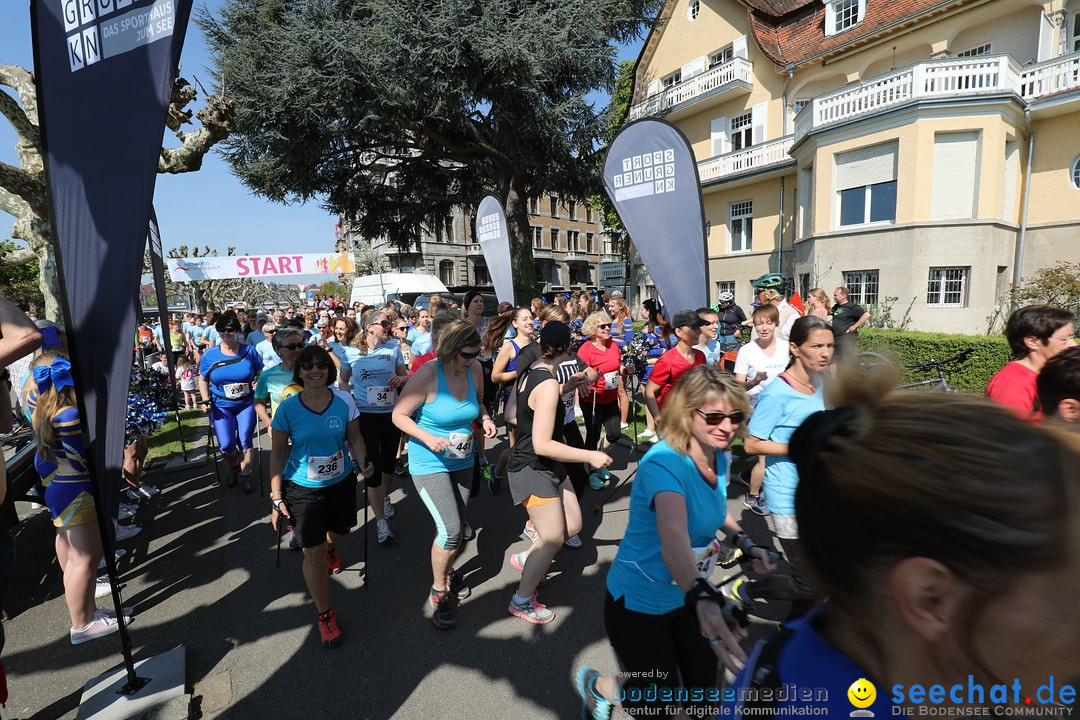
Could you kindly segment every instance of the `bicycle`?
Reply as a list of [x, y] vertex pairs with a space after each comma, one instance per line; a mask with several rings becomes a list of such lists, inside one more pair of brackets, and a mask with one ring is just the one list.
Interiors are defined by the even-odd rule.
[[[934, 372], [937, 376], [924, 380], [900, 384], [897, 389], [906, 390], [916, 390], [932, 392], [946, 392], [955, 393], [959, 392], [959, 388], [951, 383], [946, 376], [945, 369], [951, 366], [960, 365], [976, 357], [974, 354], [977, 349], [973, 346], [969, 346], [958, 354], [940, 361], [932, 358], [920, 363], [905, 364], [905, 369], [923, 372]], [[859, 353], [858, 362], [861, 367], [869, 370], [880, 364], [891, 364], [889, 360], [880, 354], [869, 352]]]

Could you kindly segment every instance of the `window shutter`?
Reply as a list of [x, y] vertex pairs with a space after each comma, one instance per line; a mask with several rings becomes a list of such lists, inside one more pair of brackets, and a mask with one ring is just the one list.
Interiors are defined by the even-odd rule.
[[1055, 28], [1054, 21], [1047, 14], [1042, 13], [1039, 28], [1038, 53], [1037, 58], [1039, 62], [1053, 58], [1053, 44]]
[[1019, 159], [1019, 143], [1014, 141], [1005, 143], [1005, 162], [1002, 217], [1008, 223], [1016, 223], [1017, 215], [1017, 198]]
[[682, 67], [681, 72], [682, 80], [684, 81], [694, 76], [702, 74], [705, 70], [707, 58], [703, 56], [701, 56], [688, 63]]
[[935, 136], [933, 160], [931, 208], [931, 220], [964, 219], [973, 217], [975, 197], [978, 151], [978, 132], [958, 132], [954, 133], [939, 133]]
[[835, 155], [836, 169], [836, 190], [840, 191], [862, 186], [897, 180], [897, 141], [882, 144]]
[[733, 53], [734, 57], [739, 57], [744, 59], [748, 58], [747, 36], [743, 35], [735, 39], [733, 43]]
[[657, 94], [661, 91], [661, 83], [658, 81], [652, 81], [648, 83], [647, 90], [647, 96], [649, 97], [653, 96]]
[[729, 146], [727, 130], [727, 121], [725, 117], [719, 117], [711, 121], [710, 128], [711, 150], [711, 156], [715, 156], [723, 154], [729, 151]]
[[752, 129], [752, 143], [756, 145], [764, 142], [766, 138], [767, 126], [767, 103], [761, 103], [752, 107], [751, 121]]

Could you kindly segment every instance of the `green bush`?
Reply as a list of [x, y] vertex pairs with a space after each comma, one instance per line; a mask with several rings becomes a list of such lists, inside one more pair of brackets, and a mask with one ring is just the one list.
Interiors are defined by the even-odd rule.
[[1009, 361], [1011, 353], [1006, 339], [1002, 336], [972, 336], [885, 329], [865, 328], [860, 330], [858, 343], [860, 352], [873, 352], [890, 358], [902, 372], [902, 382], [907, 383], [934, 378], [933, 371], [929, 372], [907, 369], [905, 365], [925, 362], [932, 359], [941, 360], [954, 356], [970, 346], [976, 347], [975, 355], [964, 363], [946, 368], [946, 377], [964, 392], [983, 393], [992, 376]]

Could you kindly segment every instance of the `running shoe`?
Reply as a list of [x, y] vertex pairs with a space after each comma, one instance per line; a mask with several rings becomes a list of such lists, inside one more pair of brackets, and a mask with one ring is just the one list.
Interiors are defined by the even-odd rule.
[[[486, 476], [487, 485], [492, 495], [499, 495], [501, 491], [501, 486], [504, 478], [495, 473], [493, 470], [488, 469]], [[484, 466], [484, 468], [489, 468], [489, 466]]]
[[123, 541], [134, 537], [141, 532], [141, 527], [133, 524], [127, 525], [118, 525], [115, 538], [117, 542]]
[[573, 535], [566, 539], [564, 543], [567, 547], [574, 549], [580, 549], [582, 546], [582, 542], [578, 535]]
[[510, 564], [519, 572], [523, 572], [524, 565], [525, 561], [524, 552], [519, 553], [511, 553], [509, 560]]
[[394, 518], [396, 514], [394, 507], [389, 497], [388, 496], [384, 498], [383, 508], [385, 519], [389, 520]]
[[[115, 619], [117, 616], [115, 610], [111, 608], [100, 607], [95, 609], [95, 618], [101, 616], [107, 617]], [[123, 609], [125, 623], [130, 625], [133, 615], [133, 608], [126, 606]]]
[[722, 593], [728, 600], [745, 609], [753, 606], [754, 602], [748, 593], [748, 581], [746, 577], [740, 577], [733, 583], [726, 585], [722, 589]]
[[136, 491], [142, 498], [150, 498], [159, 494], [160, 490], [156, 487], [142, 482], [138, 487]]
[[138, 508], [136, 506], [120, 504], [118, 511], [118, 520], [122, 521], [131, 519], [135, 514], [133, 507]]
[[111, 595], [112, 588], [110, 580], [106, 577], [96, 579], [95, 595], [95, 599], [102, 598]]
[[389, 541], [394, 537], [387, 522], [384, 520], [378, 520], [376, 530], [377, 536], [377, 540], [380, 544], [384, 544]]
[[647, 428], [638, 434], [637, 439], [643, 442], [650, 442], [656, 438], [656, 433], [652, 430]]
[[748, 493], [745, 501], [744, 502], [754, 513], [762, 516], [766, 516], [770, 514], [763, 492], [757, 495], [751, 495]]
[[239, 478], [239, 467], [229, 465], [227, 471], [227, 475], [226, 486], [231, 489], [237, 485]]
[[404, 475], [408, 473], [408, 462], [400, 459], [395, 462], [395, 474], [400, 475]]
[[252, 475], [245, 475], [241, 477], [241, 487], [244, 494], [249, 494], [253, 493], [256, 489], [252, 479]]
[[340, 628], [336, 620], [333, 610], [331, 609], [319, 615], [317, 621], [317, 626], [320, 633], [320, 638], [323, 645], [328, 648], [334, 648], [340, 644], [342, 635]]
[[462, 539], [467, 542], [475, 539], [476, 533], [474, 529], [467, 522], [462, 531]]
[[523, 619], [531, 623], [539, 625], [543, 625], [548, 623], [555, 619], [555, 613], [550, 610], [545, 606], [535, 602], [535, 596], [524, 603], [519, 605], [512, 598], [508, 608], [510, 614]]
[[342, 563], [339, 555], [335, 548], [332, 548], [327, 550], [326, 557], [328, 572], [331, 574], [339, 574], [342, 570]]
[[458, 570], [451, 568], [448, 573], [446, 579], [447, 587], [450, 594], [455, 601], [459, 602], [471, 596], [471, 589], [464, 577]]
[[455, 603], [449, 591], [444, 591], [432, 593], [436, 596], [432, 598], [435, 605], [435, 609], [432, 616], [432, 622], [438, 629], [449, 629], [455, 627], [457, 623], [455, 609]]
[[523, 536], [527, 537], [533, 545], [540, 542], [540, 536], [530, 520], [524, 525]]
[[102, 637], [113, 634], [119, 629], [118, 620], [114, 617], [110, 617], [103, 615], [95, 614], [93, 620], [83, 627], [79, 628], [72, 627], [69, 632], [70, 641], [72, 645], [78, 645]]
[[295, 527], [289, 526], [288, 531], [289, 529], [290, 534], [289, 545], [290, 550], [300, 550], [301, 548], [300, 542], [298, 537], [296, 533]]
[[629, 428], [629, 424], [624, 422], [620, 424], [620, 428], [621, 430], [625, 430]]
[[601, 674], [597, 671], [588, 667], [581, 667], [577, 673], [575, 680], [575, 687], [582, 701], [582, 709], [581, 716], [583, 720], [609, 720], [612, 716], [614, 708], [613, 704], [597, 692], [595, 685]]

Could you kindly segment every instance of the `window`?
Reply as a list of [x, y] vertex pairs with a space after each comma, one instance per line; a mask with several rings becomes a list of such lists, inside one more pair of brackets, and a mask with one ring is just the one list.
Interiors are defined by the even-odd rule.
[[540, 215], [540, 199], [537, 197], [533, 197], [529, 199], [529, 214], [534, 215]]
[[991, 44], [986, 44], [971, 48], [957, 53], [956, 58], [965, 58], [976, 57], [991, 54]]
[[554, 196], [549, 197], [550, 209], [550, 216], [553, 218], [558, 218], [558, 199]]
[[927, 305], [939, 307], [961, 307], [966, 306], [966, 292], [970, 267], [952, 267], [950, 268], [930, 268], [929, 275], [927, 297]]
[[661, 84], [664, 89], [670, 88], [681, 82], [681, 68], [668, 75], [661, 78]]
[[556, 228], [552, 228], [550, 231], [551, 247], [552, 250], [560, 250], [559, 241], [559, 230]]
[[443, 284], [448, 286], [457, 284], [453, 281], [454, 269], [454, 262], [451, 260], [442, 260], [439, 264], [439, 274], [440, 280]]
[[543, 228], [534, 226], [531, 229], [533, 237], [533, 247], [538, 249], [543, 248]]
[[568, 210], [568, 216], [571, 221], [576, 220], [576, 201], [572, 200], [567, 202]]
[[837, 203], [837, 225], [841, 227], [874, 223], [895, 222], [897, 184], [896, 180], [897, 142], [892, 142], [835, 155]]
[[1072, 52], [1080, 51], [1080, 13], [1076, 13], [1073, 17], [1072, 39], [1071, 46]]
[[717, 297], [724, 292], [731, 292], [733, 295], [735, 291], [735, 281], [717, 281]]
[[743, 252], [752, 250], [753, 212], [752, 200], [734, 203], [729, 206], [729, 226], [731, 237], [731, 252]]
[[451, 216], [447, 216], [444, 220], [444, 225], [443, 229], [445, 242], [450, 243], [454, 243], [454, 218]]
[[486, 265], [478, 265], [480, 264], [474, 266], [474, 281], [476, 285], [490, 285], [491, 281], [489, 273]]
[[588, 253], [593, 253], [596, 251], [594, 247], [594, 237], [593, 233], [586, 233], [586, 240], [585, 251]]
[[1080, 157], [1077, 157], [1072, 163], [1070, 175], [1072, 186], [1076, 189], [1080, 189]]
[[691, 0], [688, 7], [688, 19], [691, 21], [695, 21], [698, 17], [700, 13], [700, 0]]
[[586, 203], [585, 208], [585, 220], [588, 224], [593, 222], [593, 212], [592, 208], [590, 204]]
[[803, 273], [799, 275], [799, 290], [801, 298], [805, 301], [809, 295], [810, 287], [810, 273]]
[[804, 98], [802, 99], [796, 99], [793, 106], [795, 115], [798, 115], [806, 105], [808, 105], [811, 100]]
[[708, 60], [708, 70], [728, 62], [732, 60], [734, 56], [733, 46], [728, 46], [709, 55]]
[[730, 122], [730, 136], [731, 150], [736, 151], [753, 145], [752, 124], [752, 112], [733, 117]]
[[949, 132], [935, 134], [933, 154], [930, 218], [934, 220], [965, 219], [974, 217], [976, 204], [979, 151], [979, 132]]
[[878, 304], [878, 298], [879, 270], [860, 270], [843, 272], [844, 286], [848, 288], [848, 294], [849, 300], [861, 306], [865, 307]]
[[826, 35], [831, 35], [842, 32], [854, 26], [860, 22], [862, 15], [861, 11], [865, 5], [865, 0], [835, 0], [826, 3]]
[[572, 252], [579, 251], [578, 242], [579, 232], [577, 231], [568, 230], [566, 234], [567, 240], [567, 250]]

